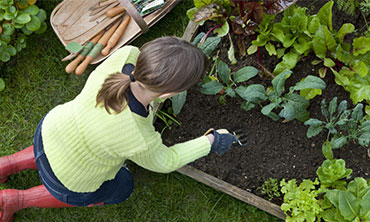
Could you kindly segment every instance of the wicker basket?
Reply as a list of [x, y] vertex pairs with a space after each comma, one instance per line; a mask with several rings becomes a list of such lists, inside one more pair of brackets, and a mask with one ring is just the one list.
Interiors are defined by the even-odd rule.
[[[50, 21], [53, 28], [59, 39], [62, 43], [65, 46], [73, 41], [81, 45], [83, 45], [101, 31], [120, 18], [123, 15], [118, 15], [112, 18], [108, 17], [104, 14], [100, 17], [92, 21], [91, 9], [98, 4], [100, 0], [65, 0], [57, 5], [50, 17]], [[117, 6], [119, 3], [125, 7], [126, 11], [132, 18], [115, 46], [110, 51], [109, 55], [105, 56], [99, 54], [90, 64], [95, 64], [105, 59], [105, 58], [124, 45], [129, 43], [146, 31], [169, 12], [181, 0], [167, 0], [165, 4], [159, 9], [143, 18], [138, 12], [129, 0], [117, 0]], [[73, 52], [68, 56], [63, 60], [70, 60], [76, 56]]]

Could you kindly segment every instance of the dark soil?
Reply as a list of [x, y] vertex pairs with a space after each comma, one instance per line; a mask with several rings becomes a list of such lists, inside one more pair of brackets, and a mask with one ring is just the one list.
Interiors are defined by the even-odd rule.
[[[190, 164], [194, 167], [234, 185], [263, 197], [259, 189], [268, 178], [284, 179], [315, 179], [316, 171], [325, 159], [320, 148], [326, 138], [327, 133], [323, 132], [317, 136], [307, 140], [306, 134], [308, 127], [301, 122], [295, 120], [287, 123], [276, 122], [260, 113], [259, 107], [248, 112], [240, 108], [243, 101], [238, 99], [229, 99], [226, 105], [219, 105], [218, 96], [203, 95], [199, 91], [199, 86], [195, 86], [189, 90], [186, 103], [182, 111], [176, 118], [181, 122], [182, 126], [173, 126], [171, 130], [166, 130], [163, 136], [165, 144], [170, 145], [200, 136], [209, 128], [225, 128], [230, 130], [243, 129], [248, 135], [248, 141], [245, 147], [235, 146], [221, 157], [213, 153]], [[369, 179], [370, 167], [370, 160], [364, 147], [351, 143], [335, 151], [335, 157], [345, 159], [347, 167], [353, 169], [353, 177], [359, 176]], [[316, 97], [312, 100], [309, 109], [312, 118], [322, 119], [320, 103], [323, 98], [328, 101], [337, 96], [339, 101], [346, 99], [353, 108], [349, 95], [341, 86], [335, 84], [333, 75], [329, 72], [325, 78], [327, 86], [322, 95]], [[292, 75], [287, 81], [287, 85], [293, 85], [307, 75], [318, 75], [319, 66], [314, 66], [310, 64], [314, 57], [306, 56], [295, 68]], [[352, 17], [338, 11], [335, 4], [333, 10], [333, 24], [337, 31], [343, 23], [350, 22], [355, 24], [356, 28], [362, 28], [365, 24], [361, 14], [357, 14]], [[240, 68], [249, 65], [257, 67], [257, 55], [240, 58], [239, 56], [237, 65], [229, 65], [234, 72]], [[271, 57], [262, 49], [261, 54], [263, 64], [270, 72], [279, 61], [275, 57]], [[308, 7], [311, 12], [316, 13], [326, 1], [319, 0], [311, 7], [311, 1], [301, 1], [297, 3]], [[220, 58], [227, 63], [227, 51], [229, 47], [229, 40], [225, 37], [220, 47]], [[255, 77], [250, 83], [261, 83], [268, 86], [271, 80], [266, 76]], [[161, 121], [157, 121], [156, 126], [159, 130], [164, 126]], [[272, 201], [281, 205], [281, 198]]]

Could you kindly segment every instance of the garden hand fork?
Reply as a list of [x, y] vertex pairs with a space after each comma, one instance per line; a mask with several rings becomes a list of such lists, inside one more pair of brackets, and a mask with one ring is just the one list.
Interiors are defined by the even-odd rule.
[[242, 129], [238, 129], [234, 131], [233, 130], [231, 134], [236, 138], [236, 141], [233, 143], [237, 143], [241, 146], [245, 146], [248, 138], [247, 137], [247, 133]]

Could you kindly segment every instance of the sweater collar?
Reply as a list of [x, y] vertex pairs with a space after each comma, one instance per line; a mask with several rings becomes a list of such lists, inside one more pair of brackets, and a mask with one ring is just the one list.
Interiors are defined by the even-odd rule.
[[[143, 117], [148, 117], [149, 113], [146, 110], [143, 104], [139, 102], [132, 92], [130, 88], [129, 87], [127, 91], [128, 95], [128, 105], [131, 111]], [[127, 64], [125, 64], [122, 69], [122, 73], [128, 75], [126, 74], [132, 73], [135, 67], [133, 64], [129, 63]]]

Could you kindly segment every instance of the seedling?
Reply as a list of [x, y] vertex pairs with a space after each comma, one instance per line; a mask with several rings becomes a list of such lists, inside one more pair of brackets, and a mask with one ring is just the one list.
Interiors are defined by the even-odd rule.
[[267, 195], [269, 200], [271, 201], [273, 198], [278, 197], [281, 195], [279, 187], [279, 184], [277, 179], [269, 178], [269, 179], [265, 181], [261, 187], [257, 189], [260, 189], [262, 194], [265, 195]]

